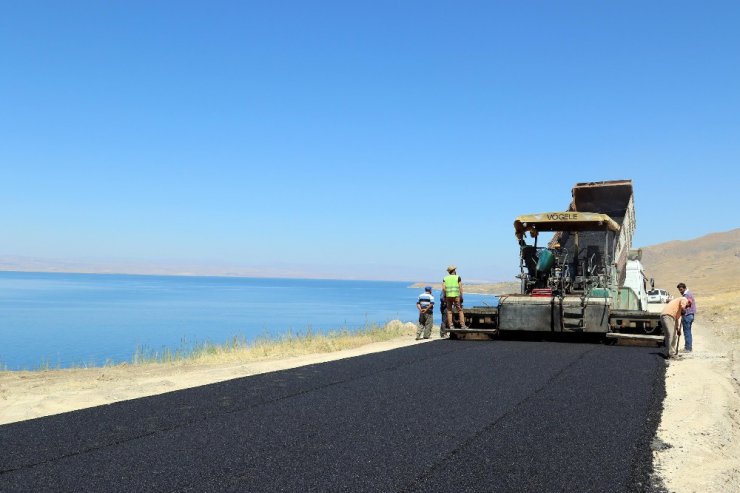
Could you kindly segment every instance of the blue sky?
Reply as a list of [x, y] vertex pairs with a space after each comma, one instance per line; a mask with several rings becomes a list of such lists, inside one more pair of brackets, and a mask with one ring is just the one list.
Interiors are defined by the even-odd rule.
[[740, 97], [740, 2], [620, 2], [316, 1], [288, 2], [32, 2], [4, 2], [0, 7], [0, 164], [2, 174], [0, 256], [228, 265], [276, 275], [371, 279], [436, 280], [454, 262], [465, 279], [510, 280], [519, 266], [512, 224], [518, 214], [565, 209], [575, 182], [633, 178], [638, 221], [635, 246], [687, 239], [739, 227]]

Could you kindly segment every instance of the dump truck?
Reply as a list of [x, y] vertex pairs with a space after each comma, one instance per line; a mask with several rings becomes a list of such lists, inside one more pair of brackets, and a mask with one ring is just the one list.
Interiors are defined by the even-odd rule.
[[[647, 311], [648, 280], [641, 263], [641, 250], [632, 248], [632, 239], [636, 226], [632, 180], [577, 183], [572, 190], [572, 198], [567, 210], [521, 215], [514, 220], [514, 236], [519, 245], [519, 271], [520, 292], [500, 295], [497, 307], [479, 306], [464, 308], [467, 328], [446, 327], [452, 340], [465, 333], [479, 333], [491, 336], [507, 331], [585, 334], [595, 335], [607, 342], [615, 342], [620, 339], [641, 339], [662, 342], [663, 338], [659, 314]], [[546, 245], [538, 245], [539, 233], [554, 233]]]

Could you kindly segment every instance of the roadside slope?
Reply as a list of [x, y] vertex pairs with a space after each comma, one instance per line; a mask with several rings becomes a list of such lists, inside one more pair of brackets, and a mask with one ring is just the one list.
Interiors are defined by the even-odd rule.
[[666, 289], [675, 296], [680, 295], [675, 287], [678, 282], [685, 282], [696, 298], [698, 311], [693, 330], [694, 352], [684, 354], [666, 370], [666, 396], [654, 459], [658, 473], [669, 490], [676, 493], [740, 491], [740, 466], [737, 460], [740, 455], [740, 313], [736, 308], [740, 302], [740, 228], [722, 233], [717, 233], [686, 241], [675, 241], [643, 248], [643, 262], [649, 275], [655, 279], [657, 287]]

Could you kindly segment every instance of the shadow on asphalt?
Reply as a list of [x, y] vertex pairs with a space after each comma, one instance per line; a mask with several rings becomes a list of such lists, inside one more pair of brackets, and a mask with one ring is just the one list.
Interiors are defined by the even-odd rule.
[[[584, 334], [562, 333], [538, 332], [508, 331], [503, 331], [494, 336], [493, 340], [520, 341], [545, 342], [570, 343], [603, 344], [605, 339], [603, 334]], [[459, 336], [461, 340], [485, 342], [489, 342], [492, 340], [485, 334], [467, 334]]]
[[[662, 342], [634, 340], [625, 340], [607, 339], [603, 334], [595, 333], [564, 333], [542, 332], [506, 331], [502, 331], [493, 337], [493, 341], [497, 340], [512, 341], [549, 342], [571, 344], [575, 343], [586, 344], [602, 344], [618, 346], [635, 347], [653, 347], [657, 349], [656, 354], [662, 354]], [[485, 334], [467, 334], [458, 336], [462, 340], [484, 342], [491, 342], [492, 338]]]

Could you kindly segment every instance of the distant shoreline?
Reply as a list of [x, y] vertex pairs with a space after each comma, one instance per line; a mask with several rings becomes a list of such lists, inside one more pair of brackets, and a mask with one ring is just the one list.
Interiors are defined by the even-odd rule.
[[219, 278], [233, 279], [298, 280], [321, 281], [373, 282], [382, 282], [407, 283], [407, 280], [370, 279], [350, 278], [333, 278], [289, 276], [244, 274], [236, 273], [226, 273], [216, 274], [188, 272], [184, 273], [160, 272], [153, 272], [149, 273], [139, 272], [109, 271], [104, 272], [98, 271], [70, 270], [37, 270], [9, 269], [0, 267], [0, 274], [6, 273], [19, 274], [49, 274], [82, 275], [121, 276], [176, 277]]
[[[490, 283], [475, 283], [467, 284], [463, 282], [463, 291], [472, 294], [480, 294], [484, 295], [493, 294], [507, 294], [519, 292], [520, 284], [517, 282], [507, 282]], [[411, 288], [422, 289], [426, 286], [432, 286], [433, 290], [440, 291], [442, 290], [442, 283], [429, 283], [417, 282], [408, 287]]]

